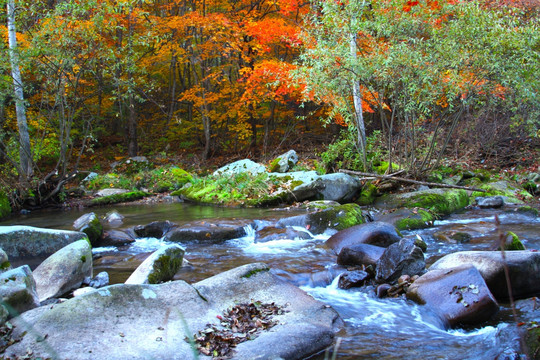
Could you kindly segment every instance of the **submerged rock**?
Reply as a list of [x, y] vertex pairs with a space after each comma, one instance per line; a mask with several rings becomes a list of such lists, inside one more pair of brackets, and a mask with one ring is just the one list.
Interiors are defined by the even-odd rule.
[[[234, 269], [192, 285], [180, 280], [157, 285], [127, 285], [123, 284], [106, 287], [47, 308], [32, 310], [13, 320], [14, 338], [28, 331], [21, 341], [10, 346], [5, 352], [6, 357], [24, 356], [29, 351], [36, 357], [55, 357], [72, 360], [89, 359], [189, 359], [193, 357], [193, 348], [185, 338], [205, 329], [208, 324], [219, 324], [218, 315], [238, 304], [256, 302], [275, 305], [285, 309], [281, 314], [271, 317], [277, 324], [268, 331], [263, 331], [253, 340], [241, 343], [235, 349], [234, 359], [302, 359], [319, 352], [332, 344], [335, 331], [343, 324], [333, 309], [314, 299], [298, 288], [278, 278], [264, 264], [251, 264]], [[47, 342], [35, 341], [47, 333]]]
[[0, 246], [7, 254], [11, 260], [18, 259], [45, 257], [78, 240], [87, 239], [87, 235], [82, 232], [46, 229], [28, 226], [0, 226]]
[[446, 320], [450, 327], [461, 325], [477, 325], [491, 318], [498, 310], [498, 305], [479, 272], [473, 265], [464, 265], [459, 267], [442, 270], [433, 270], [421, 276], [408, 287], [407, 297], [421, 304], [425, 304]]
[[425, 271], [425, 261], [423, 252], [415, 243], [414, 239], [401, 239], [400, 241], [389, 246], [384, 252], [376, 264], [376, 281], [379, 283], [391, 283], [395, 281], [401, 276], [405, 274], [411, 276], [421, 274]]
[[333, 250], [337, 255], [345, 247], [350, 247], [357, 244], [368, 244], [383, 247], [387, 247], [394, 243], [398, 242], [401, 238], [401, 236], [398, 232], [395, 227], [387, 223], [381, 222], [371, 222], [350, 227], [340, 231], [332, 236], [326, 241], [325, 245]]
[[521, 299], [540, 295], [540, 252], [523, 250], [521, 251], [508, 251], [504, 253], [504, 258], [501, 251], [467, 251], [459, 252], [447, 255], [440, 259], [431, 266], [429, 270], [445, 270], [467, 264], [475, 266], [480, 272], [491, 292], [497, 300], [507, 300], [509, 296], [504, 269], [506, 265], [509, 272], [512, 292], [514, 299]]
[[55, 297], [59, 297], [70, 291], [80, 287], [84, 280], [92, 277], [92, 254], [90, 244], [85, 240], [80, 240], [65, 247], [55, 253], [45, 260], [35, 269], [33, 274], [36, 282], [36, 287], [40, 302]]
[[0, 299], [2, 303], [1, 307], [6, 309], [1, 310], [2, 318], [6, 318], [6, 312], [12, 317], [39, 306], [40, 304], [36, 290], [36, 284], [29, 266], [23, 264], [23, 266], [10, 270], [0, 274]]
[[172, 280], [174, 276], [182, 266], [183, 258], [185, 251], [183, 247], [177, 244], [172, 244], [161, 248], [150, 255], [132, 274], [125, 282], [127, 284], [156, 284]]

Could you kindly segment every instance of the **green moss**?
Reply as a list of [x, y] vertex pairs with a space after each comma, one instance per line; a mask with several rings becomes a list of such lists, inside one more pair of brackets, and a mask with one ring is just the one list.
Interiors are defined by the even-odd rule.
[[504, 250], [509, 251], [521, 250], [525, 250], [525, 247], [519, 239], [519, 238], [515, 233], [511, 232], [507, 232], [505, 236], [505, 243]]
[[455, 190], [431, 190], [415, 192], [406, 197], [401, 198], [397, 207], [416, 208], [422, 208], [427, 210], [436, 215], [448, 215], [467, 206], [469, 203], [469, 198], [465, 190], [457, 189]]
[[133, 191], [129, 192], [117, 194], [101, 197], [96, 198], [91, 200], [90, 204], [91, 206], [102, 205], [112, 204], [131, 201], [138, 200], [148, 195], [148, 193], [141, 191]]
[[527, 213], [537, 217], [539, 216], [539, 212], [537, 209], [530, 206], [522, 206], [518, 208], [517, 211], [523, 213]]
[[429, 227], [432, 225], [433, 221], [437, 219], [437, 216], [430, 212], [426, 210], [422, 209], [418, 209], [415, 213], [410, 213], [412, 214], [399, 220], [394, 224], [398, 230], [408, 230], [421, 229]]
[[308, 222], [312, 230], [316, 232], [323, 231], [328, 228], [335, 229], [339, 231], [359, 224], [365, 223], [361, 208], [358, 204], [351, 204], [346, 204], [337, 206], [324, 210], [310, 214]]
[[260, 269], [255, 269], [250, 271], [243, 275], [242, 274], [242, 278], [249, 278], [259, 273], [263, 272], [267, 272], [271, 269], [267, 268], [264, 268]]
[[1, 219], [7, 216], [11, 213], [11, 208], [9, 200], [5, 193], [4, 193], [0, 191], [0, 219]]
[[84, 262], [82, 263], [86, 262], [86, 256], [82, 255], [84, 256], [80, 256], [82, 257], [80, 258], [81, 262]]
[[360, 205], [370, 205], [374, 203], [377, 193], [377, 187], [373, 184], [368, 182], [364, 185], [358, 198], [356, 202]]
[[497, 195], [506, 197], [508, 201], [515, 203], [523, 203], [523, 200], [519, 199], [518, 195], [526, 197], [526, 198], [531, 196], [528, 192], [518, 189], [504, 181], [501, 181], [492, 183], [482, 184], [477, 187], [486, 190], [486, 192], [472, 192], [471, 199], [481, 196], [497, 196]]
[[183, 256], [177, 257], [172, 257], [169, 255], [162, 255], [155, 261], [153, 266], [153, 270], [148, 276], [148, 282], [151, 284], [157, 284], [162, 282], [171, 280], [181, 267], [183, 260]]
[[0, 265], [0, 270], [4, 271], [9, 269], [11, 266], [10, 262], [6, 260], [7, 261], [5, 261], [1, 264]]
[[277, 172], [277, 171], [279, 168], [279, 163], [281, 160], [281, 158], [280, 157], [273, 159], [269, 166], [269, 172]]

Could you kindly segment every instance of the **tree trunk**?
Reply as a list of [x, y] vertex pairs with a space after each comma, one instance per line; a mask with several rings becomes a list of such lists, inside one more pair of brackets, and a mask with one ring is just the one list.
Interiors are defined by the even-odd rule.
[[[363, 161], [364, 169], [367, 169], [366, 139], [365, 128], [362, 107], [362, 97], [359, 82], [355, 78], [353, 73], [351, 80], [352, 84], [353, 102], [355, 123], [356, 121], [358, 147]], [[350, 42], [350, 51], [353, 61], [357, 59], [357, 52], [356, 35], [351, 33]]]
[[[133, 157], [137, 156], [138, 153], [137, 124], [136, 107], [134, 94], [135, 86], [133, 83], [133, 72], [132, 68], [128, 68], [128, 106], [128, 122], [127, 126], [128, 144], [128, 156]], [[130, 57], [129, 62], [133, 61], [133, 43], [132, 45], [133, 37], [133, 22], [132, 18], [133, 12], [133, 7], [130, 5], [128, 20], [128, 52]]]
[[26, 181], [33, 175], [32, 158], [30, 142], [24, 102], [23, 85], [20, 69], [19, 59], [17, 51], [17, 46], [15, 22], [15, 5], [14, 0], [8, 0], [7, 5], [8, 28], [10, 56], [14, 89], [14, 94], [16, 106], [16, 112], [19, 135], [20, 173], [21, 178]]

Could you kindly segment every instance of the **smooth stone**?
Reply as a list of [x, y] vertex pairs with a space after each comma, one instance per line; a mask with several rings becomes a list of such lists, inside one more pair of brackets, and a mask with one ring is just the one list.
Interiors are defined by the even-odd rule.
[[133, 228], [136, 235], [140, 237], [146, 237], [161, 238], [171, 229], [177, 225], [167, 220], [163, 221], [155, 221], [143, 226], [144, 225], [139, 225]]
[[366, 244], [378, 246], [386, 248], [392, 244], [397, 242], [402, 238], [394, 226], [384, 222], [371, 222], [350, 227], [340, 231], [332, 236], [326, 241], [325, 245], [333, 250], [337, 255], [345, 247], [349, 247], [358, 244]]
[[338, 255], [337, 264], [342, 265], [375, 265], [385, 251], [385, 248], [373, 245], [365, 244], [357, 244], [342, 248]]
[[[0, 298], [3, 307], [4, 305], [11, 318], [12, 317], [29, 310], [38, 307], [40, 303], [36, 289], [36, 284], [31, 270], [28, 265], [23, 265], [23, 266], [4, 272], [0, 274]], [[4, 313], [3, 309], [1, 312]]]
[[476, 205], [480, 207], [481, 208], [499, 208], [504, 206], [505, 202], [504, 203], [504, 198], [501, 196], [491, 196], [487, 197], [476, 197], [475, 199]]

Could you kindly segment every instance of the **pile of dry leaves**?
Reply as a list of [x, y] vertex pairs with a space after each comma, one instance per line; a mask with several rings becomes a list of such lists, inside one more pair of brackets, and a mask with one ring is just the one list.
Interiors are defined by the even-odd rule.
[[286, 311], [275, 303], [267, 304], [263, 304], [259, 302], [252, 302], [247, 304], [239, 304], [224, 312], [223, 316], [219, 315], [217, 317], [221, 322], [217, 325], [207, 324], [205, 329], [194, 335], [194, 339], [198, 350], [201, 354], [214, 357], [214, 359], [228, 359], [232, 357], [233, 353], [233, 348], [245, 341], [253, 339], [262, 331], [269, 329], [276, 325], [278, 322], [272, 319], [272, 315], [281, 315]]

